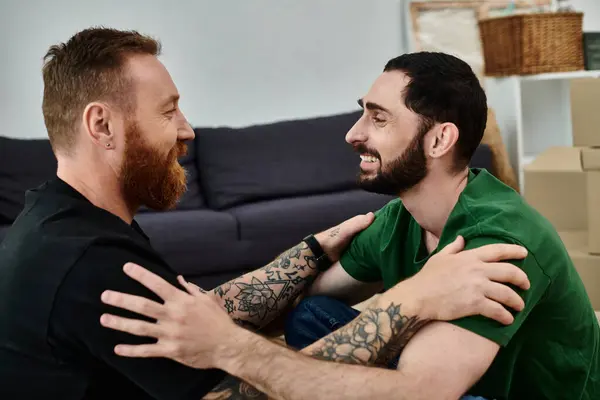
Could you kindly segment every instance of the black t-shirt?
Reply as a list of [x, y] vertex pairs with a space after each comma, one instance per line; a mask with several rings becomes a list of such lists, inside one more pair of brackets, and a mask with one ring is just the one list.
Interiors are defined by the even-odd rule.
[[100, 301], [101, 292], [109, 289], [146, 297], [159, 301], [156, 295], [123, 273], [123, 265], [128, 262], [138, 263], [177, 286], [176, 274], [152, 248], [149, 241], [135, 221], [130, 225], [114, 215], [95, 206], [64, 182], [57, 178], [27, 193], [25, 207], [0, 245], [0, 399], [110, 399], [115, 398], [138, 399], [200, 399], [226, 375], [220, 370], [196, 370], [167, 359], [128, 358], [115, 355], [114, 348], [117, 344], [151, 343], [153, 339], [143, 338], [105, 328], [98, 322], [104, 312], [128, 317], [143, 318], [136, 314], [106, 305]]

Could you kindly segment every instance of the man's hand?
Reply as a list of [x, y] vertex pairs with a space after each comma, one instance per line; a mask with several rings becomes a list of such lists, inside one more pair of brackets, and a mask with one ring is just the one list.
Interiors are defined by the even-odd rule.
[[370, 212], [364, 215], [358, 215], [345, 221], [338, 225], [315, 235], [315, 237], [330, 260], [334, 263], [340, 259], [341, 255], [355, 235], [369, 226], [374, 221], [374, 214]]
[[215, 367], [229, 347], [228, 343], [236, 338], [236, 334], [244, 330], [235, 324], [220, 305], [210, 296], [194, 285], [186, 282], [179, 276], [179, 282], [187, 289], [188, 293], [174, 287], [160, 277], [137, 265], [129, 263], [124, 266], [125, 273], [158, 295], [165, 302], [162, 304], [137, 296], [105, 290], [101, 298], [104, 303], [144, 315], [157, 320], [158, 324], [106, 314], [102, 315], [100, 321], [103, 326], [135, 335], [159, 339], [157, 343], [140, 345], [116, 345], [115, 354], [127, 357], [167, 357], [190, 367], [206, 369]]
[[[467, 316], [481, 314], [507, 324], [512, 323], [513, 317], [502, 305], [521, 310], [524, 302], [514, 291], [503, 284], [510, 283], [525, 289], [529, 288], [529, 282], [524, 272], [512, 264], [499, 262], [503, 260], [524, 258], [527, 253], [521, 246], [497, 244], [461, 252], [465, 242], [460, 236], [457, 240], [432, 257], [417, 275], [396, 285], [385, 293], [363, 315], [366, 319], [374, 306], [385, 310], [390, 307], [404, 312], [402, 317], [394, 317], [392, 322], [401, 322], [408, 318], [415, 321], [442, 320], [452, 320]], [[106, 290], [102, 297], [104, 303], [125, 309], [157, 320], [156, 324], [109, 315], [102, 315], [101, 323], [106, 327], [134, 334], [158, 339], [157, 344], [137, 345], [119, 345], [115, 350], [118, 355], [133, 357], [166, 357], [196, 368], [218, 368], [223, 359], [234, 357], [226, 351], [233, 342], [244, 337], [244, 330], [235, 325], [222, 308], [210, 297], [197, 288], [179, 278], [179, 282], [187, 289], [188, 293], [179, 290], [161, 278], [134, 264], [128, 264], [124, 267], [125, 273], [157, 294], [165, 303], [161, 304], [144, 298]], [[373, 336], [381, 342], [375, 351], [380, 352], [391, 338], [392, 346], [401, 349], [415, 332], [412, 328], [401, 334], [399, 329], [386, 328], [384, 337]], [[350, 323], [344, 330], [354, 330], [354, 323]], [[341, 337], [341, 333], [333, 333], [333, 338]], [[341, 345], [349, 346], [345, 340]], [[354, 322], [359, 323], [362, 319], [358, 318]]]
[[[315, 255], [305, 242], [302, 242], [279, 255], [274, 261], [263, 267], [226, 282], [215, 288], [212, 292], [221, 306], [225, 309], [233, 320], [242, 326], [255, 330], [261, 329], [268, 325], [284, 311], [289, 308], [299, 296], [320, 272]], [[328, 257], [335, 262], [355, 234], [364, 229], [373, 221], [373, 214], [358, 215], [343, 222], [337, 226], [315, 235]]]
[[527, 255], [527, 250], [521, 246], [508, 244], [494, 244], [464, 251], [464, 239], [459, 236], [455, 241], [447, 246], [429, 260], [419, 273], [391, 289], [385, 294], [386, 298], [393, 299], [397, 295], [404, 298], [418, 299], [421, 319], [449, 321], [472, 315], [482, 315], [507, 325], [511, 324], [515, 319], [504, 305], [520, 312], [524, 307], [524, 300], [507, 284], [511, 284], [525, 290], [529, 289], [530, 283], [525, 272], [513, 264], [502, 261], [524, 259]]

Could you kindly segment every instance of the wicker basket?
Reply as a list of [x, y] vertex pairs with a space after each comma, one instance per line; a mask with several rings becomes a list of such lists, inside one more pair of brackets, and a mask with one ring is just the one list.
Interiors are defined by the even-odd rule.
[[479, 24], [485, 67], [485, 75], [493, 76], [520, 75], [580, 70], [584, 69], [583, 45], [582, 40], [583, 34], [582, 29], [583, 13], [571, 12], [559, 12], [555, 13], [547, 13], [525, 14], [479, 20]]

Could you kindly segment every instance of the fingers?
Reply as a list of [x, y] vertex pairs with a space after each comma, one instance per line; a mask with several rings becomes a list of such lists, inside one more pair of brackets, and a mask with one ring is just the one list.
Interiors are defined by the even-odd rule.
[[167, 357], [168, 353], [160, 344], [156, 343], [157, 344], [131, 345], [119, 345], [115, 346], [115, 353], [120, 356], [127, 357], [148, 358], [163, 357]]
[[374, 221], [375, 217], [373, 212], [369, 212], [363, 217], [361, 222], [364, 224], [364, 228], [363, 229], [370, 225], [373, 221]]
[[455, 254], [463, 250], [465, 243], [464, 239], [463, 237], [459, 235], [453, 242], [447, 245], [441, 250], [440, 250], [438, 254]]
[[523, 259], [527, 256], [527, 250], [520, 245], [499, 243], [487, 245], [475, 249], [467, 250], [482, 261], [487, 262], [494, 262], [506, 260]]
[[126, 274], [152, 291], [165, 301], [172, 298], [183, 292], [179, 290], [157, 275], [138, 265], [133, 263], [126, 263], [123, 268]]
[[163, 332], [161, 326], [159, 325], [143, 321], [121, 317], [109, 314], [103, 314], [99, 320], [104, 327], [138, 336], [157, 338], [163, 336]]
[[510, 307], [516, 311], [522, 311], [525, 306], [524, 300], [513, 290], [509, 287], [503, 284], [494, 282], [490, 282], [486, 287], [485, 292], [486, 297], [499, 303], [506, 307]]
[[205, 294], [206, 292], [205, 290], [194, 284], [186, 281], [183, 277], [183, 276], [179, 275], [177, 278], [178, 282], [187, 290], [189, 294], [194, 295], [201, 293]]
[[155, 302], [142, 297], [108, 290], [103, 292], [100, 299], [106, 304], [124, 309], [155, 319], [160, 319], [164, 314], [163, 309], [161, 304]]
[[373, 222], [374, 218], [374, 213], [370, 212], [364, 215], [359, 215], [355, 216], [344, 222], [344, 224], [349, 226], [352, 232], [357, 232], [365, 229]]
[[485, 274], [490, 280], [501, 283], [514, 285], [524, 290], [528, 290], [530, 287], [530, 282], [525, 272], [521, 269], [513, 264], [495, 262], [497, 263], [490, 263], [485, 265], [483, 270]]
[[487, 298], [481, 305], [481, 309], [479, 313], [484, 316], [497, 321], [505, 325], [509, 325], [514, 322], [514, 318], [510, 312], [504, 308], [501, 304]]

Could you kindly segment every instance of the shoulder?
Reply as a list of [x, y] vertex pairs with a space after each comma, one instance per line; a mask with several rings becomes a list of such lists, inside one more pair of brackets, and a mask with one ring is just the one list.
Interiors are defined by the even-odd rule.
[[382, 243], [386, 242], [388, 238], [392, 236], [398, 223], [397, 221], [403, 213], [404, 208], [399, 198], [390, 201], [383, 207], [375, 212], [375, 219], [367, 228], [355, 235], [351, 242], [342, 255], [340, 262], [345, 271], [357, 280], [365, 282], [377, 281], [381, 280], [379, 268]]
[[384, 206], [378, 210], [374, 212], [375, 218], [374, 222], [371, 225], [379, 228], [380, 229], [391, 224], [396, 224], [399, 218], [404, 215], [409, 215], [404, 207], [401, 198], [397, 198], [390, 201]]
[[[480, 242], [499, 242], [519, 244], [527, 248], [530, 253], [535, 257], [542, 253], [550, 252], [556, 254], [566, 252], [560, 238], [553, 225], [542, 215], [525, 201], [523, 197], [513, 189], [507, 186], [485, 171], [478, 174], [459, 198], [457, 214], [463, 216], [462, 220], [470, 221], [457, 230], [467, 239], [471, 238]], [[543, 266], [544, 262], [539, 263]]]
[[[477, 222], [482, 222], [500, 214], [504, 216], [515, 214], [529, 214], [533, 210], [527, 204], [519, 193], [496, 178], [488, 172], [484, 170], [478, 172], [469, 182], [461, 194], [457, 205], [461, 211], [467, 214]], [[530, 218], [533, 215], [526, 215]]]
[[91, 242], [81, 254], [64, 279], [57, 293], [56, 307], [65, 307], [69, 308], [85, 306], [86, 300], [99, 307], [101, 293], [108, 289], [149, 297], [158, 300], [156, 295], [128, 277], [123, 270], [124, 265], [130, 262], [135, 263], [162, 277], [171, 283], [177, 285], [176, 275], [170, 267], [150, 247], [146, 247], [133, 240], [114, 237]]
[[65, 343], [73, 344], [73, 338], [84, 338], [89, 344], [102, 345], [105, 329], [99, 325], [99, 317], [104, 313], [110, 313], [130, 318], [135, 317], [139, 319], [139, 315], [104, 304], [101, 300], [102, 292], [109, 290], [147, 298], [158, 302], [162, 301], [157, 295], [125, 274], [123, 268], [126, 263], [133, 262], [160, 276], [176, 287], [180, 287], [174, 273], [156, 257], [141, 246], [136, 246], [134, 241], [110, 239], [91, 243], [72, 266], [61, 282], [54, 299], [49, 323], [53, 337], [60, 338]]
[[411, 216], [405, 209], [402, 202], [399, 198], [396, 198], [387, 203], [386, 205], [374, 212], [375, 217], [372, 223], [366, 228], [354, 237], [352, 243], [355, 245], [361, 245], [367, 243], [373, 244], [392, 234], [395, 229], [403, 218]]
[[103, 314], [108, 314], [153, 322], [151, 319], [125, 309], [107, 305], [100, 299], [104, 290], [111, 290], [156, 301], [163, 302], [157, 295], [124, 273], [123, 267], [126, 262], [134, 262], [159, 275], [175, 286], [182, 289], [176, 281], [176, 275], [156, 257], [149, 256], [149, 252], [142, 246], [111, 240], [91, 244], [66, 277], [54, 302], [53, 311], [49, 323], [48, 337], [52, 344], [54, 355], [68, 363], [74, 360], [84, 368], [95, 365], [99, 362], [139, 386], [154, 398], [189, 398], [202, 396], [222, 378], [222, 372], [215, 370], [196, 370], [164, 358], [148, 359], [142, 363], [134, 358], [122, 357], [114, 354], [114, 347], [118, 344], [146, 344], [153, 343], [152, 338], [137, 336], [107, 328], [100, 324], [100, 319]]
[[391, 200], [381, 208], [375, 212], [375, 215], [388, 215], [391, 213], [399, 212], [403, 208], [403, 204], [401, 199], [400, 198], [396, 198]]

